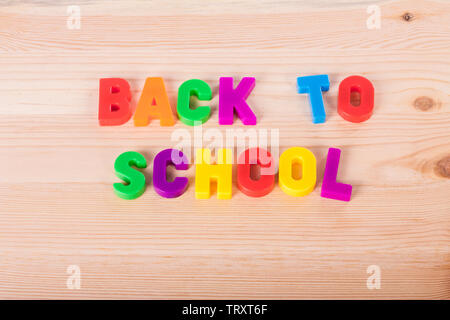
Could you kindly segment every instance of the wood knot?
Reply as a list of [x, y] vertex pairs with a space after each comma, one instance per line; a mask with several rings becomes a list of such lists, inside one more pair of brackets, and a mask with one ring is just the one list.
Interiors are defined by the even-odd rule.
[[414, 19], [414, 15], [411, 13], [407, 12], [402, 15], [403, 20], [407, 21], [408, 22], [412, 21]]
[[442, 177], [446, 178], [450, 178], [450, 156], [448, 156], [438, 161], [436, 164], [435, 170], [436, 174]]
[[431, 109], [435, 104], [434, 100], [430, 98], [425, 96], [421, 96], [416, 99], [415, 100], [413, 104], [415, 108], [421, 111], [427, 111]]

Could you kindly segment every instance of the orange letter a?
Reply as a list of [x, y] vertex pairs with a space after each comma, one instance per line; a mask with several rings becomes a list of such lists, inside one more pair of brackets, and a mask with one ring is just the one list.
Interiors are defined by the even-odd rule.
[[147, 126], [151, 119], [160, 119], [160, 126], [173, 126], [175, 123], [174, 115], [171, 109], [163, 80], [161, 77], [154, 77], [152, 78], [147, 78], [133, 118], [135, 126]]

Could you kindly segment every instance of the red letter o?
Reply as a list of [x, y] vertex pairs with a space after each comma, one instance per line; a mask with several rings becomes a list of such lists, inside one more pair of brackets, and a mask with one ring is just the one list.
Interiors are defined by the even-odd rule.
[[[371, 82], [367, 79], [361, 76], [351, 76], [344, 79], [339, 85], [338, 104], [338, 112], [345, 120], [356, 123], [362, 122], [368, 120], [372, 115], [374, 103], [374, 88]], [[360, 95], [360, 106], [355, 106], [351, 104], [351, 93], [357, 91]]]
[[[274, 185], [274, 165], [273, 158], [269, 152], [261, 148], [251, 148], [246, 150], [239, 156], [237, 170], [237, 184], [239, 189], [245, 194], [252, 197], [261, 197], [271, 192]], [[266, 172], [261, 172], [259, 180], [253, 180], [250, 175], [250, 168], [251, 164], [257, 164]]]

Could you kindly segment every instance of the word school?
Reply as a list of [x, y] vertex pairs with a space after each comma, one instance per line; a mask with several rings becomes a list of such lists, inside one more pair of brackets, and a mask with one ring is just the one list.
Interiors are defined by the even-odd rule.
[[[147, 78], [134, 114], [130, 105], [131, 95], [130, 85], [126, 80], [119, 78], [100, 79], [98, 120], [101, 126], [113, 126], [125, 124], [133, 117], [135, 126], [147, 126], [151, 120], [159, 119], [161, 126], [174, 126], [176, 119], [170, 105], [163, 79], [159, 77]], [[279, 160], [279, 185], [286, 194], [298, 197], [307, 195], [314, 190], [316, 183], [316, 158], [309, 149], [298, 147], [292, 147], [282, 153]], [[211, 163], [211, 151], [207, 149], [197, 149], [195, 168], [195, 196], [199, 199], [209, 199], [211, 181], [217, 181], [217, 198], [222, 199], [230, 199], [232, 194], [232, 149], [219, 149], [216, 164]], [[235, 113], [244, 125], [256, 125], [257, 119], [246, 100], [255, 86], [255, 77], [244, 77], [234, 89], [232, 77], [220, 77], [219, 82], [219, 125], [232, 125]], [[339, 85], [338, 104], [338, 113], [347, 121], [358, 123], [368, 120], [372, 116], [374, 101], [374, 88], [369, 80], [361, 76], [351, 76], [344, 79]], [[275, 181], [275, 172], [266, 172], [256, 179], [251, 176], [251, 165], [257, 164], [260, 168], [274, 167], [274, 160], [269, 152], [261, 148], [250, 148], [239, 155], [237, 171], [237, 186], [245, 194], [252, 197], [260, 197], [268, 194], [273, 188]], [[181, 195], [187, 190], [188, 182], [187, 177], [177, 177], [172, 181], [168, 181], [166, 177], [167, 166], [172, 165], [178, 170], [187, 170], [189, 166], [188, 158], [179, 150], [167, 148], [156, 155], [153, 166], [153, 185], [158, 194], [166, 198], [173, 198]], [[147, 168], [147, 161], [142, 154], [130, 151], [122, 154], [116, 159], [114, 167], [117, 176], [125, 182], [113, 184], [115, 194], [124, 199], [136, 199], [144, 193], [146, 185], [145, 175], [139, 169]], [[177, 113], [180, 120], [185, 124], [191, 126], [201, 125], [209, 119], [211, 111], [209, 106], [190, 107], [190, 96], [195, 96], [201, 101], [210, 101], [212, 97], [212, 89], [204, 80], [192, 79], [183, 83], [178, 89]], [[329, 82], [328, 75], [297, 77], [298, 93], [309, 95], [313, 123], [324, 123], [326, 118], [322, 93], [329, 90]], [[352, 185], [336, 182], [341, 149], [329, 148], [321, 192], [322, 197], [345, 201], [351, 200]], [[300, 164], [302, 168], [302, 178], [294, 178], [293, 169], [294, 164]], [[351, 95], [354, 91], [360, 95], [359, 105], [355, 106], [351, 101]]]
[[[211, 151], [207, 148], [196, 150], [195, 173], [195, 195], [197, 199], [210, 199], [211, 191], [210, 184], [213, 179], [217, 184], [217, 198], [222, 199], [230, 199], [232, 195], [232, 149], [218, 149], [216, 165], [211, 163]], [[278, 179], [280, 187], [286, 194], [297, 197], [305, 196], [314, 190], [316, 183], [316, 159], [313, 153], [308, 149], [299, 147], [292, 147], [282, 153], [279, 160]], [[237, 171], [237, 187], [245, 194], [251, 197], [262, 197], [271, 192], [275, 183], [274, 160], [272, 156], [267, 150], [258, 147], [245, 150], [238, 158]], [[182, 151], [174, 149], [165, 149], [155, 156], [153, 164], [153, 185], [156, 192], [161, 196], [167, 198], [174, 198], [180, 196], [186, 191], [188, 184], [188, 177], [177, 177], [172, 181], [167, 181], [167, 166], [172, 165], [178, 171], [187, 170], [189, 166], [188, 160]], [[138, 152], [129, 151], [119, 155], [115, 162], [114, 168], [117, 176], [125, 182], [113, 184], [115, 194], [121, 198], [130, 200], [138, 198], [144, 193], [146, 186], [146, 179], [144, 174], [132, 167], [147, 168], [146, 158]], [[352, 190], [352, 185], [336, 182], [341, 150], [336, 148], [329, 148], [321, 191], [322, 197], [345, 201], [350, 201]], [[253, 179], [251, 172], [251, 165], [256, 165], [269, 170], [261, 171], [260, 179]], [[295, 164], [300, 164], [302, 169], [300, 179], [295, 178], [293, 168]]]

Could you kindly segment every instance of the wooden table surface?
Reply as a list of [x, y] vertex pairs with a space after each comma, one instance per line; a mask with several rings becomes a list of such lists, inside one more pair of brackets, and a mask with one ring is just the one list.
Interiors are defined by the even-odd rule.
[[[213, 298], [239, 299], [358, 298], [450, 298], [450, 89], [450, 3], [446, 1], [301, 0], [233, 1], [192, 0], [118, 1], [23, 1], [1, 1], [0, 17], [0, 298]], [[146, 77], [163, 76], [173, 108], [180, 83], [191, 78], [203, 79], [213, 87], [212, 116], [203, 129], [246, 128], [238, 121], [231, 128], [217, 125], [218, 82], [219, 76], [256, 76], [256, 86], [248, 100], [258, 119], [257, 129], [279, 129], [281, 151], [297, 145], [313, 150], [318, 162], [317, 188], [307, 197], [297, 198], [285, 195], [277, 185], [266, 198], [249, 199], [234, 185], [232, 200], [196, 200], [194, 196], [194, 169], [186, 171], [191, 183], [181, 198], [167, 200], [157, 195], [151, 184], [140, 198], [131, 202], [117, 198], [113, 191], [115, 158], [122, 152], [132, 150], [143, 153], [151, 164], [157, 151], [176, 145], [171, 136], [174, 129], [193, 130], [179, 121], [174, 127], [160, 127], [157, 121], [137, 129], [131, 122], [119, 127], [99, 127], [97, 118], [99, 78], [122, 77], [131, 83], [134, 105], [139, 97]], [[354, 124], [343, 120], [337, 112], [337, 90], [341, 79], [357, 73], [371, 80], [375, 88], [375, 114], [366, 123]], [[324, 94], [327, 116], [326, 124], [312, 125], [308, 97], [296, 93], [296, 76], [328, 73], [331, 83], [329, 92]], [[348, 203], [319, 197], [328, 147], [342, 148], [339, 180], [353, 185], [353, 199]], [[380, 29], [367, 28], [368, 6], [378, 4], [381, 14]], [[380, 267], [381, 288], [368, 290], [368, 266]], [[68, 28], [68, 8], [76, 4], [81, 10], [80, 29]], [[70, 289], [68, 266], [80, 269], [81, 288]], [[151, 165], [143, 172], [151, 178]]]

